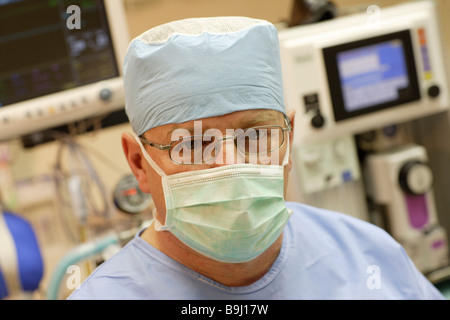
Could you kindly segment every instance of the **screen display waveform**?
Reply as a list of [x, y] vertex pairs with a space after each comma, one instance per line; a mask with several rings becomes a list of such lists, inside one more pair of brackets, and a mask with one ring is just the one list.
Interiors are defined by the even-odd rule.
[[[24, 0], [20, 1], [0, 1], [0, 107], [57, 92], [77, 87], [118, 76], [118, 70], [103, 1], [99, 0], [82, 0], [78, 1], [56, 0], [37, 1], [33, 0]], [[68, 27], [67, 21], [70, 16], [67, 9], [71, 5], [76, 5], [80, 10], [80, 29], [72, 29]]]

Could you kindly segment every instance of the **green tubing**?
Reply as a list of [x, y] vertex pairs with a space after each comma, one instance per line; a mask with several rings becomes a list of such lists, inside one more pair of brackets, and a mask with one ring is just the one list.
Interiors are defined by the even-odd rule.
[[53, 273], [48, 287], [47, 294], [47, 300], [54, 300], [58, 299], [60, 285], [64, 278], [67, 274], [67, 268], [72, 265], [76, 264], [78, 262], [88, 258], [91, 256], [99, 253], [106, 249], [108, 246], [119, 243], [118, 235], [115, 234], [104, 236], [94, 240], [80, 245], [71, 250], [67, 255], [63, 257], [57, 266]]

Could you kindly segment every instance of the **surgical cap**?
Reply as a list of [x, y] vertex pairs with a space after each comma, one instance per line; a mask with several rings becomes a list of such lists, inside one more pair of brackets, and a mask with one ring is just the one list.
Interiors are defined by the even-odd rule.
[[132, 127], [136, 134], [140, 135], [152, 128], [171, 123], [182, 123], [188, 121], [227, 114], [237, 111], [253, 109], [271, 109], [285, 113], [283, 98], [282, 81], [277, 30], [272, 24], [266, 21], [242, 17], [218, 17], [187, 19], [168, 23], [151, 29], [134, 39], [130, 44], [125, 58], [124, 69], [125, 108]]

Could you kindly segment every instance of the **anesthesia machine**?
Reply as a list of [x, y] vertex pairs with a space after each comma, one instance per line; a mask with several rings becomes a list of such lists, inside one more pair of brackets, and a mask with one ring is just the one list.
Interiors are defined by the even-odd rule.
[[[124, 107], [124, 97], [122, 79], [122, 65], [129, 40], [123, 5], [121, 0], [95, 1], [20, 1], [9, 0], [0, 2], [0, 61], [7, 63], [1, 63], [0, 76], [0, 141], [18, 137], [50, 128], [118, 110]], [[70, 23], [79, 19], [79, 25]], [[27, 21], [27, 23], [15, 23], [18, 21]]]
[[[122, 0], [109, 0], [63, 1], [7, 0], [0, 2], [0, 144], [8, 147], [11, 140], [34, 134], [49, 135], [61, 142], [60, 151], [65, 147], [70, 151], [69, 162], [71, 169], [64, 172], [58, 164], [55, 175], [50, 178], [57, 186], [49, 192], [51, 201], [63, 198], [73, 218], [86, 221], [91, 210], [87, 199], [93, 192], [85, 188], [95, 180], [102, 187], [92, 167], [87, 165], [87, 157], [76, 151], [82, 149], [70, 136], [55, 132], [56, 127], [107, 115], [122, 110], [124, 106], [124, 97], [122, 79], [122, 65], [129, 40], [128, 29]], [[39, 286], [44, 270], [48, 272], [41, 255], [45, 248], [41, 248], [30, 223], [5, 206], [0, 212], [0, 299], [6, 297], [29, 297]], [[0, 153], [0, 191], [6, 199], [10, 189], [18, 186], [12, 177], [13, 160], [4, 161]], [[37, 187], [34, 191], [21, 198], [31, 208], [36, 207], [30, 203], [36, 198], [45, 196], [47, 189]], [[56, 224], [62, 216], [60, 207], [51, 218], [52, 224]], [[62, 229], [65, 237], [74, 224], [67, 222]], [[110, 197], [103, 195], [106, 203]], [[50, 232], [42, 232], [45, 238]], [[44, 222], [39, 220], [40, 229]], [[80, 167], [87, 168], [82, 173]], [[17, 209], [25, 204], [19, 203]], [[54, 242], [64, 242], [60, 239]]]
[[449, 190], [450, 174], [442, 159], [450, 159], [449, 95], [435, 3], [430, 1], [418, 1], [385, 8], [368, 8], [367, 12], [342, 17], [311, 25], [295, 27], [280, 31], [280, 46], [283, 70], [286, 108], [296, 110], [295, 132], [293, 147], [293, 165], [288, 193], [288, 199], [344, 212], [378, 224], [383, 227], [399, 241], [422, 272], [427, 273], [448, 266], [448, 235], [450, 207], [445, 190]]

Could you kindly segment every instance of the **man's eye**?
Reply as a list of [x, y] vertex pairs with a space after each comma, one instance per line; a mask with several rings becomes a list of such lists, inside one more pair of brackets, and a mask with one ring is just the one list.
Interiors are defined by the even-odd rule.
[[200, 138], [198, 139], [191, 139], [184, 141], [182, 141], [181, 146], [183, 148], [187, 150], [193, 150], [197, 148], [203, 148], [203, 144], [206, 143]]
[[260, 129], [255, 131], [257, 131], [257, 133], [258, 139], [262, 139], [268, 137], [268, 130], [266, 129]]
[[265, 129], [257, 129], [249, 128], [251, 129], [247, 129], [244, 133], [244, 137], [248, 139], [249, 140], [259, 140], [267, 137], [267, 130]]
[[195, 148], [196, 144], [195, 140], [191, 140], [183, 142], [183, 147], [187, 150], [193, 150]]

